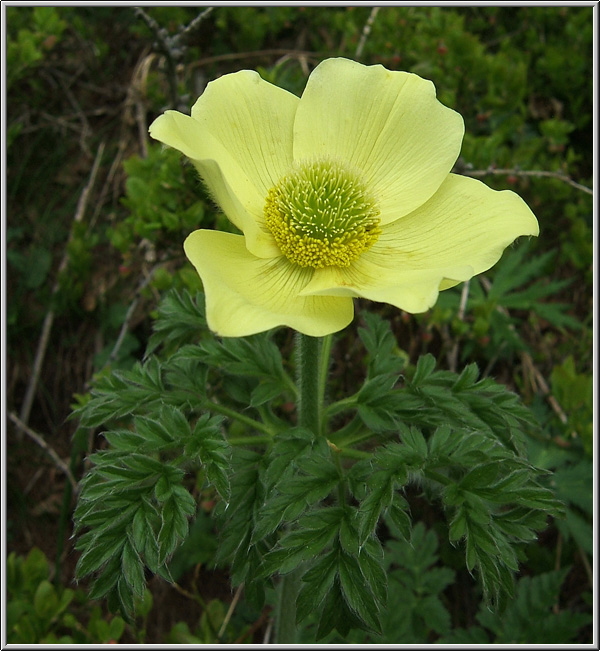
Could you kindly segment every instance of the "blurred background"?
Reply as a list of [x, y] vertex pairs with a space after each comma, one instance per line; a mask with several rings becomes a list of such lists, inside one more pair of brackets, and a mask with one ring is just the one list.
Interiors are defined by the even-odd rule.
[[[72, 513], [87, 454], [103, 445], [101, 432], [80, 429], [68, 414], [85, 399], [93, 377], [141, 360], [152, 329], [152, 315], [160, 299], [170, 288], [198, 291], [201, 282], [183, 255], [182, 242], [197, 227], [233, 229], [215, 209], [192, 168], [177, 154], [148, 139], [148, 125], [167, 108], [187, 112], [210, 80], [241, 69], [255, 69], [267, 80], [300, 95], [311, 70], [323, 59], [338, 55], [417, 74], [434, 81], [440, 101], [463, 115], [467, 132], [456, 171], [479, 178], [496, 189], [511, 188], [523, 197], [540, 220], [540, 238], [511, 248], [497, 267], [470, 284], [468, 297], [462, 286], [444, 293], [428, 314], [412, 316], [376, 303], [369, 307], [390, 319], [399, 344], [413, 363], [421, 353], [433, 352], [441, 367], [457, 370], [469, 361], [522, 395], [542, 425], [539, 439], [531, 442], [531, 462], [554, 471], [554, 486], [568, 507], [566, 520], [552, 524], [527, 551], [524, 574], [567, 568], [555, 612], [591, 612], [592, 498], [592, 212], [593, 8], [572, 6], [472, 7], [181, 7], [3, 6], [6, 35], [6, 231], [6, 351], [5, 389], [6, 413], [5, 500], [9, 642], [215, 642], [233, 598], [226, 567], [212, 567], [216, 538], [208, 517], [193, 529], [195, 541], [172, 560], [176, 586], [154, 579], [135, 625], [126, 624], [86, 597], [85, 586], [73, 583]], [[461, 583], [444, 595], [456, 627], [474, 624], [479, 598]], [[255, 612], [238, 604], [227, 641], [257, 641], [269, 614]], [[337, 354], [352, 357], [356, 337], [352, 327], [342, 335]], [[590, 642], [590, 626], [581, 626], [569, 641]]]

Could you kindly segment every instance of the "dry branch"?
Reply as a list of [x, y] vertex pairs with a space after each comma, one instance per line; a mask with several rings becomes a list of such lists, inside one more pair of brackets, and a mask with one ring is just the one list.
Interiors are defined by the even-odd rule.
[[141, 18], [152, 32], [156, 39], [156, 46], [165, 56], [167, 66], [171, 105], [175, 108], [178, 108], [179, 100], [179, 94], [177, 80], [177, 64], [184, 58], [185, 52], [187, 46], [186, 42], [190, 36], [206, 18], [212, 12], [213, 7], [208, 7], [195, 18], [185, 27], [181, 28], [175, 35], [170, 36], [165, 28], [161, 28], [155, 20], [151, 17], [140, 7], [135, 7], [134, 11], [137, 17]]
[[[32, 405], [47, 347], [55, 315], [52, 307], [47, 313], [42, 327], [42, 331], [37, 348], [32, 371], [20, 413], [20, 419], [23, 424], [27, 425], [31, 411]], [[85, 213], [90, 192], [93, 187], [105, 146], [103, 141], [98, 148], [88, 181], [79, 198], [74, 217], [73, 224], [81, 222]], [[51, 294], [54, 298], [60, 287], [60, 276], [67, 266], [69, 259], [69, 243], [73, 237], [74, 231], [73, 227], [61, 262], [58, 271], [56, 280]]]
[[77, 483], [72, 474], [67, 464], [63, 461], [52, 447], [46, 442], [42, 436], [31, 429], [24, 423], [12, 412], [8, 412], [8, 417], [16, 426], [20, 432], [24, 433], [28, 436], [48, 454], [52, 459], [57, 467], [65, 474], [73, 489], [74, 494], [77, 492]]
[[[470, 285], [470, 279], [464, 282], [462, 289], [460, 303], [457, 317], [460, 321], [464, 320]], [[455, 338], [453, 346], [448, 356], [449, 364], [449, 370], [455, 373], [458, 361], [459, 339]]]
[[462, 170], [461, 174], [472, 177], [483, 177], [489, 175], [506, 176], [539, 177], [553, 178], [559, 180], [568, 184], [575, 188], [588, 194], [593, 195], [593, 189], [576, 182], [568, 176], [559, 172], [554, 172], [538, 170], [501, 169], [491, 167], [485, 170]]
[[221, 627], [218, 632], [217, 637], [220, 641], [232, 616], [240, 597], [244, 586], [243, 582], [238, 588], [231, 603], [223, 622]]
[[359, 59], [362, 54], [366, 41], [371, 31], [374, 22], [379, 11], [380, 7], [373, 7], [370, 14], [368, 19], [364, 26], [361, 37], [356, 50], [355, 54], [355, 58]]
[[113, 362], [118, 358], [118, 353], [126, 335], [128, 330], [136, 308], [139, 302], [143, 290], [151, 281], [156, 270], [161, 265], [156, 265], [141, 282], [137, 288], [135, 296], [130, 304], [116, 342], [109, 356], [109, 362]]

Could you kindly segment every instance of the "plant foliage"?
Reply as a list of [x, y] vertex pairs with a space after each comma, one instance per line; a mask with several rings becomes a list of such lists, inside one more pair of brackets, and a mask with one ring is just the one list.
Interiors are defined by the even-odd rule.
[[[548, 515], [561, 515], [563, 506], [543, 484], [544, 472], [533, 467], [525, 454], [527, 432], [535, 427], [534, 419], [515, 394], [490, 379], [479, 379], [476, 364], [459, 374], [438, 370], [432, 355], [421, 356], [415, 367], [406, 367], [387, 322], [367, 313], [359, 333], [365, 349], [365, 379], [351, 397], [329, 405], [326, 415], [326, 437], [316, 437], [307, 430], [285, 424], [281, 412], [296, 390], [270, 334], [221, 341], [203, 337], [202, 297], [169, 292], [159, 308], [147, 359], [130, 370], [99, 375], [89, 400], [75, 411], [83, 427], [105, 426], [106, 448], [90, 456], [92, 468], [84, 480], [75, 516], [80, 554], [77, 576], [95, 575], [92, 597], [108, 597], [110, 603], [130, 617], [135, 599], [143, 594], [147, 569], [170, 580], [169, 560], [186, 538], [197, 508], [189, 473], [199, 472], [220, 501], [215, 512], [220, 532], [218, 561], [229, 565], [234, 584], [244, 583], [248, 600], [261, 607], [273, 578], [294, 571], [302, 573], [297, 619], [311, 621], [319, 612], [316, 635], [319, 640], [336, 630], [343, 635], [355, 627], [383, 635], [388, 609], [388, 566], [401, 552], [419, 546], [423, 568], [434, 563], [432, 543], [420, 526], [414, 529], [406, 490], [420, 485], [432, 504], [439, 505], [448, 523], [449, 541], [463, 551], [466, 568], [477, 575], [486, 598], [501, 609], [512, 596], [521, 551], [545, 526]], [[449, 630], [436, 593], [451, 580], [451, 574], [437, 575], [438, 589], [427, 589], [421, 599], [439, 614], [433, 629], [441, 635]], [[398, 542], [382, 545], [378, 532], [384, 520]], [[420, 580], [404, 574], [398, 580], [413, 591]]]

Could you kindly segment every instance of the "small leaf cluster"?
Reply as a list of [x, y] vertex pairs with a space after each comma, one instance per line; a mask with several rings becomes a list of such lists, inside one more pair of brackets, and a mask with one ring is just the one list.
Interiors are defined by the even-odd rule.
[[395, 639], [399, 642], [427, 641], [431, 633], [442, 635], [450, 631], [451, 620], [443, 593], [446, 587], [453, 583], [455, 572], [449, 568], [438, 566], [438, 557], [437, 553], [438, 541], [434, 532], [426, 529], [422, 523], [418, 523], [413, 529], [411, 543], [404, 540], [390, 540], [386, 546], [386, 563], [390, 584], [390, 599], [383, 629], [383, 638], [390, 641]]
[[361, 543], [359, 509], [344, 498], [345, 473], [332, 455], [330, 447], [324, 439], [312, 439], [309, 432], [299, 430], [289, 433], [274, 445], [263, 466], [267, 466], [261, 474], [266, 496], [263, 508], [255, 513], [253, 537], [258, 540], [279, 531], [277, 542], [265, 556], [259, 572], [260, 577], [299, 571], [303, 574], [297, 605], [297, 622], [301, 623], [316, 612], [320, 613], [316, 638], [321, 638], [335, 628], [343, 634], [355, 626], [375, 631], [380, 630], [380, 612], [385, 608], [387, 592], [381, 543], [375, 536], [366, 537]]
[[556, 365], [553, 369], [550, 377], [552, 394], [561, 406], [568, 414], [567, 423], [561, 423], [564, 433], [570, 436], [580, 437], [587, 454], [591, 456], [593, 451], [593, 374], [577, 372], [573, 356], [569, 355], [561, 364]]
[[134, 597], [142, 598], [146, 584], [145, 569], [171, 580], [167, 563], [175, 550], [188, 536], [189, 518], [196, 514], [196, 502], [183, 482], [187, 464], [201, 464], [213, 486], [226, 498], [228, 493], [228, 478], [224, 471], [229, 449], [220, 429], [221, 418], [205, 414], [197, 419], [192, 428], [180, 410], [163, 404], [156, 419], [145, 416], [136, 416], [129, 427], [110, 430], [104, 434], [110, 448], [94, 453], [89, 459], [95, 468], [82, 480], [79, 502], [74, 515], [76, 524], [75, 534], [85, 527], [89, 531], [79, 536], [75, 547], [82, 551], [75, 573], [81, 578], [99, 571], [90, 594], [95, 599], [106, 597], [112, 607], [128, 614], [134, 611]]
[[495, 617], [493, 613], [484, 607], [480, 608], [477, 618], [480, 625], [464, 629], [458, 628], [438, 641], [447, 644], [526, 644], [534, 640], [541, 644], [565, 644], [575, 641], [579, 630], [591, 622], [591, 616], [586, 613], [558, 609], [560, 589], [570, 569], [567, 567], [560, 570], [549, 572], [532, 577], [526, 576], [520, 579], [517, 585], [514, 598], [503, 613], [501, 618]]
[[7, 84], [8, 88], [19, 81], [36, 66], [41, 64], [45, 56], [54, 46], [68, 25], [61, 17], [59, 11], [54, 7], [37, 7], [30, 9], [12, 7], [7, 10], [8, 35], [6, 55], [7, 59]]
[[126, 254], [140, 238], [148, 238], [152, 243], [164, 242], [164, 249], [169, 245], [165, 238], [174, 234], [178, 235], [177, 241], [202, 224], [208, 209], [206, 196], [202, 192], [195, 170], [190, 166], [184, 165], [178, 152], [164, 148], [158, 144], [148, 144], [146, 157], [133, 156], [124, 162], [123, 167], [127, 174], [126, 193], [122, 200], [122, 205], [128, 209], [129, 215], [109, 231], [109, 238], [115, 248]]
[[[40, 549], [33, 547], [25, 558], [12, 553], [8, 556], [6, 564], [6, 586], [8, 598], [6, 610], [6, 631], [8, 644], [66, 644], [89, 643], [117, 643], [125, 629], [125, 622], [119, 615], [108, 619], [103, 616], [99, 607], [88, 602], [84, 593], [60, 586], [56, 586], [50, 581], [51, 575], [48, 559]], [[83, 602], [85, 609], [77, 605]], [[83, 621], [83, 614], [87, 620]]]
[[587, 554], [594, 556], [593, 525], [594, 518], [593, 491], [589, 488], [593, 485], [594, 469], [593, 460], [584, 448], [585, 441], [572, 440], [574, 444], [565, 449], [564, 444], [556, 445], [562, 440], [549, 423], [547, 438], [529, 441], [528, 450], [529, 457], [536, 466], [552, 471], [546, 478], [545, 482], [565, 504], [565, 518], [556, 521], [556, 525], [564, 540], [563, 554], [568, 553], [569, 547], [580, 556]]

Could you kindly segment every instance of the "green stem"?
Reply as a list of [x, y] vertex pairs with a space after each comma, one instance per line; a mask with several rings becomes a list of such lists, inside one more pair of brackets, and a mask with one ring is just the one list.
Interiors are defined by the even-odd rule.
[[327, 431], [327, 416], [325, 408], [324, 410], [325, 396], [330, 360], [330, 354], [332, 343], [332, 335], [326, 335], [323, 339], [320, 357], [319, 373], [318, 380], [318, 401], [321, 411], [319, 415], [320, 419], [320, 432], [325, 435]]
[[278, 587], [278, 598], [275, 610], [275, 641], [277, 645], [286, 644], [295, 644], [297, 640], [296, 613], [296, 602], [300, 587], [301, 571], [297, 568], [284, 576], [281, 580]]
[[[340, 429], [334, 432], [327, 438], [338, 447], [344, 447], [349, 444], [354, 443], [357, 436], [362, 437], [364, 433], [365, 427], [364, 422], [358, 417], [356, 417]], [[373, 435], [369, 430], [369, 436]]]
[[426, 477], [432, 480], [444, 485], [448, 485], [452, 483], [451, 479], [433, 470], [426, 469], [423, 473]]
[[269, 427], [262, 423], [240, 413], [223, 405], [209, 401], [206, 401], [205, 405], [207, 409], [227, 416], [232, 419], [245, 424], [254, 429], [270, 436], [274, 436], [274, 432]]
[[296, 337], [297, 367], [298, 377], [297, 384], [299, 393], [298, 400], [298, 425], [314, 432], [317, 436], [321, 434], [320, 428], [322, 405], [322, 397], [320, 393], [320, 372], [319, 355], [321, 339], [297, 333]]
[[356, 395], [353, 395], [335, 402], [328, 406], [326, 411], [328, 416], [331, 417], [345, 411], [351, 410], [356, 408], [357, 404], [357, 399]]
[[371, 452], [356, 450], [352, 448], [346, 448], [342, 447], [344, 448], [339, 448], [338, 454], [342, 457], [350, 458], [359, 460], [364, 459], [373, 458], [373, 453]]
[[340, 506], [343, 507], [346, 505], [346, 483], [344, 479], [344, 474], [342, 464], [341, 465], [340, 453], [335, 451], [331, 448], [331, 453], [333, 457], [338, 473], [339, 477], [338, 488], [338, 501]]
[[374, 438], [373, 432], [369, 430], [365, 430], [363, 425], [360, 430], [352, 434], [346, 436], [340, 440], [334, 440], [332, 441], [337, 447], [343, 448], [357, 444]]
[[233, 446], [258, 445], [268, 445], [273, 443], [273, 439], [272, 436], [239, 436], [235, 437], [231, 437], [227, 439], [228, 443]]
[[[328, 364], [325, 360], [321, 365], [319, 361], [321, 343], [320, 339], [297, 333], [296, 338], [296, 350], [298, 401], [298, 426], [311, 430], [317, 436], [321, 436], [321, 415], [323, 411], [323, 400], [326, 372], [323, 367], [327, 368]], [[300, 567], [283, 576], [278, 587], [278, 600], [275, 613], [276, 631], [275, 640], [278, 645], [285, 644], [295, 644], [297, 640], [296, 615], [296, 603], [301, 581], [302, 571]], [[328, 355], [330, 343], [325, 346]]]

